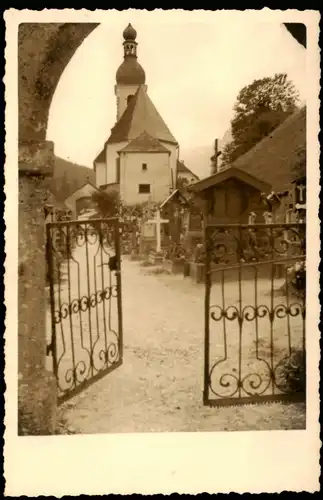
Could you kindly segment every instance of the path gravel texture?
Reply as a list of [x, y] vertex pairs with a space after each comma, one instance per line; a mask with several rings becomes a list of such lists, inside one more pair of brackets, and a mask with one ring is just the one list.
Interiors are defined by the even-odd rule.
[[151, 269], [142, 267], [139, 263], [123, 258], [122, 267], [122, 284], [124, 339], [124, 358], [121, 366], [63, 405], [61, 411], [68, 428], [77, 433], [89, 433], [212, 431], [305, 429], [305, 403], [288, 404], [275, 403], [243, 406], [231, 406], [211, 408], [203, 406], [202, 397], [203, 383], [204, 315], [204, 287], [182, 276], [159, 274], [154, 274]]

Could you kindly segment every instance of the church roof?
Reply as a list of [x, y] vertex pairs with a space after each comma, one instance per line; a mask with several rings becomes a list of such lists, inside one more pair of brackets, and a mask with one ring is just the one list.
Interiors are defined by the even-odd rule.
[[183, 161], [178, 160], [177, 163], [177, 172], [180, 173], [187, 173], [191, 174], [194, 178], [198, 179], [198, 176], [191, 171], [185, 164]]
[[95, 159], [94, 161], [95, 163], [98, 162], [105, 162], [105, 148], [103, 148], [103, 149]]
[[145, 130], [142, 134], [129, 143], [129, 144], [119, 151], [119, 153], [124, 152], [139, 152], [160, 153], [158, 152], [165, 153], [171, 153], [168, 149], [161, 144], [159, 140], [149, 135]]
[[146, 79], [145, 72], [141, 65], [140, 65], [135, 57], [127, 57], [122, 63], [119, 67], [116, 74], [116, 80], [117, 84], [127, 85], [131, 85], [144, 84]]
[[130, 101], [125, 111], [119, 120], [113, 128], [110, 136], [107, 142], [109, 144], [125, 141], [131, 141], [135, 139], [145, 131], [154, 138], [177, 145], [178, 144], [147, 94], [145, 89], [141, 84], [136, 93]]

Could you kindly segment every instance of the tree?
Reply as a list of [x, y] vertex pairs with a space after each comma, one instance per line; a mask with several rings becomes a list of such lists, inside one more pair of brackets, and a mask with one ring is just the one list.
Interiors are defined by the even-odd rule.
[[118, 214], [119, 200], [119, 195], [117, 191], [103, 192], [105, 191], [97, 191], [92, 194], [92, 200], [96, 205], [99, 212], [102, 217], [113, 217]]
[[298, 93], [292, 82], [288, 81], [286, 74], [275, 74], [275, 77], [267, 77], [255, 80], [249, 85], [244, 87], [239, 93], [234, 108], [234, 117], [231, 122], [232, 142], [226, 145], [222, 152], [222, 166], [227, 165], [233, 162], [240, 156], [245, 153], [261, 140], [268, 135], [292, 113], [296, 110], [299, 99]]

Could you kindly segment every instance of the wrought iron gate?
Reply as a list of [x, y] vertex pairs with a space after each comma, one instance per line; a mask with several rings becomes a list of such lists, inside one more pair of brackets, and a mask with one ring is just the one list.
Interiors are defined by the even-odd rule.
[[305, 375], [306, 371], [305, 342], [305, 297], [306, 279], [305, 224], [256, 224], [252, 225], [208, 225], [205, 230], [205, 348], [204, 371], [204, 406], [247, 404], [266, 401], [305, 400]]
[[59, 405], [122, 364], [122, 319], [119, 229], [119, 224], [117, 218], [79, 221], [69, 221], [48, 223], [46, 227], [47, 235], [47, 261], [48, 267], [47, 278], [49, 286], [51, 335], [47, 353], [52, 359], [52, 367], [57, 380]]

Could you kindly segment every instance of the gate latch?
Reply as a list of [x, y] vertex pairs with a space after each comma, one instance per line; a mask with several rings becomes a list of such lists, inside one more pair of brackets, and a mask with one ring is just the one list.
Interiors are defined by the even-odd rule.
[[109, 258], [109, 262], [108, 264], [110, 271], [117, 271], [118, 269], [118, 264], [117, 257], [115, 256], [113, 256]]

